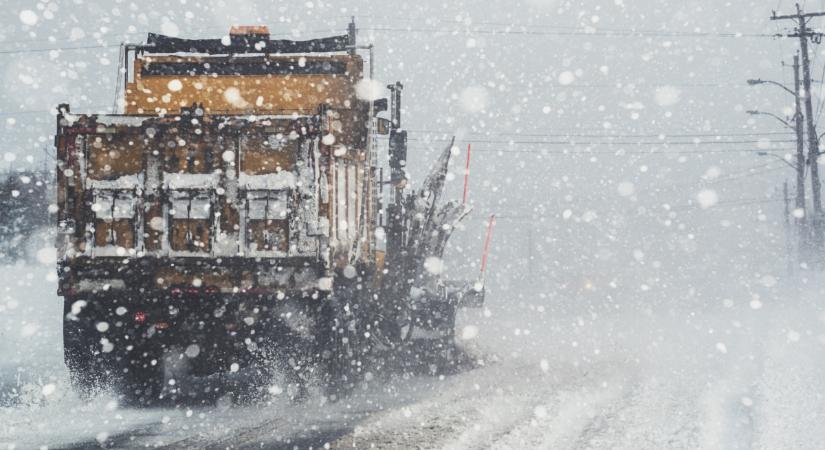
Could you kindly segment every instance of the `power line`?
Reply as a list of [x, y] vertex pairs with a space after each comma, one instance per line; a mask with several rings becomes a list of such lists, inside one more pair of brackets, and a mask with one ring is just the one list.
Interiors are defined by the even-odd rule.
[[749, 178], [767, 173], [769, 173], [784, 170], [788, 170], [788, 166], [781, 166], [777, 167], [772, 167], [761, 170], [751, 170], [747, 172], [736, 174], [731, 175], [726, 177], [721, 177], [717, 179], [707, 181], [705, 184], [709, 184], [709, 185]]
[[552, 150], [544, 149], [505, 149], [479, 148], [473, 147], [473, 152], [511, 154], [519, 154], [517, 153], [542, 155], [547, 154], [560, 155], [583, 156], [598, 154], [613, 155], [619, 156], [631, 154], [636, 155], [645, 155], [664, 156], [668, 155], [703, 154], [715, 154], [726, 153], [730, 154], [745, 153], [755, 153], [786, 151], [795, 150], [791, 148], [778, 148], [765, 150], [745, 149], [716, 149], [694, 150], [621, 150], [616, 150], [582, 149], [576, 151], [561, 149]]
[[[615, 37], [721, 37], [730, 38], [753, 37], [776, 37], [776, 34], [753, 33], [685, 32], [623, 29], [601, 29], [603, 31], [582, 29], [562, 30], [528, 30], [523, 26], [519, 29], [508, 28], [496, 30], [475, 28], [477, 29], [415, 28], [407, 27], [403, 28], [381, 27], [360, 28], [361, 31], [388, 32], [469, 34], [541, 36], [592, 36]], [[55, 51], [67, 51], [118, 47], [121, 44], [105, 43], [94, 45], [59, 47], [36, 48], [13, 50], [0, 50], [0, 54], [18, 54]], [[334, 30], [324, 29], [326, 30], [306, 30], [307, 33], [329, 32]], [[25, 41], [7, 41], [0, 44], [21, 43]], [[685, 86], [709, 87], [698, 84]], [[271, 35], [285, 35], [290, 33], [275, 33]], [[123, 34], [128, 35], [142, 34], [137, 32]]]
[[773, 166], [776, 162], [769, 162], [746, 168], [743, 172], [736, 172], [724, 175], [718, 178], [709, 179], [704, 178], [690, 182], [682, 182], [654, 188], [656, 192], [670, 191], [677, 190], [682, 190], [686, 188], [694, 188], [702, 186], [711, 185], [737, 180], [780, 170], [787, 170], [787, 166]]
[[[753, 33], [721, 32], [703, 32], [699, 30], [689, 31], [679, 31], [657, 30], [630, 28], [592, 27], [549, 25], [517, 24], [505, 22], [477, 21], [472, 20], [467, 26], [481, 25], [505, 27], [506, 30], [515, 29], [563, 30], [588, 34], [595, 32], [609, 32], [660, 35], [668, 34], [678, 36], [718, 36], [729, 37], [746, 36], [773, 37], [773, 34]], [[360, 15], [358, 19], [366, 17], [372, 19], [377, 19], [382, 22], [390, 21], [411, 22], [418, 24], [422, 21], [420, 18], [411, 18], [368, 15]], [[427, 25], [435, 25], [435, 23], [442, 23], [445, 25], [456, 24], [462, 22], [453, 18], [433, 18], [429, 15], [425, 21]]]
[[41, 52], [60, 51], [82, 50], [89, 49], [99, 49], [104, 48], [119, 47], [121, 44], [101, 44], [99, 45], [78, 46], [72, 47], [64, 47], [42, 48], [29, 49], [13, 50], [0, 50], [0, 54], [12, 54], [35, 53]]
[[671, 208], [669, 211], [678, 212], [697, 210], [704, 210], [711, 211], [716, 208], [721, 207], [733, 207], [748, 206], [758, 204], [765, 204], [785, 201], [782, 199], [757, 198], [750, 199], [739, 199], [717, 203], [707, 207], [703, 207], [700, 205], [688, 205]]
[[[760, 144], [787, 143], [796, 142], [796, 140], [739, 140], [717, 141], [701, 141], [697, 142], [689, 141], [606, 141], [602, 142], [596, 141], [577, 141], [573, 140], [545, 141], [518, 140], [473, 139], [469, 142], [476, 143], [511, 144], [528, 145], [575, 145], [579, 146], [600, 145], [626, 145], [630, 146], [635, 145], [670, 146], [689, 145], [687, 146], [708, 145], [747, 144]], [[447, 139], [425, 139], [412, 137], [407, 140], [413, 141], [436, 142], [451, 142]]]
[[[0, 54], [7, 54], [58, 50], [68, 50], [111, 47], [120, 46], [120, 43], [116, 44], [101, 42], [100, 43], [71, 47], [56, 47], [36, 49], [25, 49], [0, 51]], [[36, 40], [28, 40], [0, 41], [0, 46], [10, 44], [24, 44], [48, 42], [55, 42], [51, 39], [38, 39]], [[217, 26], [191, 30], [198, 33], [203, 33], [207, 31], [218, 30], [223, 30], [224, 34], [227, 32], [226, 28]], [[151, 31], [138, 31], [136, 32], [129, 32], [121, 33], [120, 36], [137, 36], [149, 34]], [[307, 30], [306, 33], [335, 32], [341, 30], [327, 29], [321, 29], [317, 30]], [[277, 33], [270, 33], [270, 36], [288, 36], [292, 33], [282, 32]], [[69, 39], [65, 38], [59, 41], [69, 41]]]
[[746, 88], [739, 83], [637, 83], [629, 82], [625, 85], [618, 83], [573, 83], [566, 85], [555, 85], [555, 88], [560, 89], [593, 88], [625, 89], [630, 86], [638, 87], [641, 86], [661, 86], [665, 85], [680, 88]]
[[384, 32], [431, 33], [502, 35], [545, 36], [588, 36], [611, 37], [718, 37], [731, 38], [754, 37], [778, 37], [774, 34], [760, 33], [730, 33], [708, 32], [678, 32], [656, 31], [639, 31], [630, 29], [607, 31], [588, 30], [584, 29], [567, 31], [561, 30], [554, 31], [544, 30], [530, 30], [522, 29], [518, 30], [509, 28], [501, 30], [480, 29], [436, 28], [417, 28], [407, 27], [403, 28], [383, 27], [368, 27], [361, 30]]
[[[540, 133], [506, 132], [492, 131], [490, 132], [470, 132], [464, 134], [489, 136], [490, 135], [507, 135], [537, 137], [579, 137], [612, 138], [616, 137], [621, 138], [644, 137], [656, 138], [661, 137], [713, 137], [777, 135], [791, 135], [794, 133], [789, 131], [765, 132], [751, 132], [733, 133], [729, 132], [719, 133], [692, 133], [686, 134], [659, 132], [661, 133], [638, 134], [607, 134], [603, 133], [599, 134], [569, 133]], [[422, 133], [444, 134], [449, 136], [461, 134], [458, 130], [453, 131], [418, 129], [407, 129], [408, 131]], [[473, 141], [469, 138], [465, 140]]]
[[[121, 43], [100, 43], [102, 44], [79, 46], [63, 47], [36, 48], [13, 50], [0, 50], [0, 54], [19, 54], [43, 52], [56, 51], [70, 51], [74, 50], [97, 49], [119, 47]], [[273, 35], [287, 35], [290, 33], [274, 33]], [[322, 30], [308, 30], [309, 33], [318, 32]], [[1, 45], [9, 42], [0, 42]], [[139, 34], [137, 33], [126, 33], [129, 34]]]
[[[710, 211], [722, 208], [736, 208], [738, 207], [781, 202], [785, 199], [759, 198], [740, 198], [717, 203], [711, 206], [705, 207], [695, 204], [690, 204], [673, 207], [662, 211], [650, 210], [651, 214], [675, 212], [706, 211]], [[538, 222], [542, 219], [554, 219], [558, 217], [558, 213], [554, 210], [549, 211], [528, 213], [520, 212], [500, 216], [496, 215], [496, 220], [502, 219], [517, 222]], [[464, 220], [473, 221], [487, 220], [488, 219], [479, 217]], [[595, 222], [588, 222], [592, 225]]]
[[[0, 111], [0, 116], [6, 116], [36, 114], [49, 114], [53, 115], [57, 113], [57, 108], [52, 109], [38, 110], [30, 110], [8, 111]], [[81, 108], [94, 109], [107, 109], [110, 107], [107, 105], [93, 105], [91, 106], [81, 106]]]

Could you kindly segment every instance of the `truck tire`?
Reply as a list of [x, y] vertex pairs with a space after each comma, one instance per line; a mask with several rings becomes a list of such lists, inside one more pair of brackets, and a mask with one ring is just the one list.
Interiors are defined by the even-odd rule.
[[117, 390], [126, 405], [136, 407], [146, 407], [155, 406], [161, 403], [163, 399], [164, 375], [164, 365], [162, 349], [149, 343], [135, 344], [133, 349], [122, 357], [117, 376]]
[[95, 322], [92, 311], [86, 310], [77, 311], [80, 306], [75, 306], [76, 310], [73, 314], [72, 307], [79, 301], [73, 298], [65, 298], [64, 303], [63, 338], [64, 360], [68, 370], [72, 387], [82, 398], [89, 398], [96, 392], [106, 387], [110, 380], [109, 373], [111, 369], [110, 358], [102, 352], [99, 334], [95, 328]]
[[326, 395], [333, 399], [343, 396], [351, 390], [353, 374], [350, 369], [354, 354], [350, 339], [350, 333], [347, 324], [347, 314], [341, 304], [334, 299], [328, 299], [321, 312], [322, 338], [317, 341], [321, 347], [318, 352], [320, 356]]
[[360, 369], [364, 362], [364, 357], [368, 350], [365, 346], [366, 342], [358, 331], [361, 325], [360, 315], [359, 292], [356, 282], [337, 276], [333, 295], [326, 299], [321, 310], [321, 318], [322, 338], [317, 342], [322, 346], [317, 353], [321, 356], [321, 361], [325, 377], [326, 391], [329, 397], [334, 400], [347, 395], [354, 389], [360, 374]]

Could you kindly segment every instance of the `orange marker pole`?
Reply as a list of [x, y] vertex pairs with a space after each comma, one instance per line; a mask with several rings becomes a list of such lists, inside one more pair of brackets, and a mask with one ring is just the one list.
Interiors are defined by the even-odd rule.
[[491, 214], [489, 219], [486, 237], [485, 239], [482, 259], [481, 264], [480, 278], [483, 282], [486, 267], [489, 250], [489, 245], [491, 240], [492, 234], [493, 229], [495, 224], [495, 214]]
[[472, 145], [468, 144], [467, 151], [466, 164], [464, 182], [463, 203], [466, 204], [468, 193], [468, 182], [470, 171], [470, 166], [471, 146]]

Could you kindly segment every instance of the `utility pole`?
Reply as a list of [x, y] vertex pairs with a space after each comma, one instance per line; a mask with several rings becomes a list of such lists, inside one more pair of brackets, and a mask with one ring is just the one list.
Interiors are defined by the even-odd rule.
[[793, 56], [795, 104], [795, 129], [797, 142], [796, 165], [797, 169], [796, 186], [797, 190], [795, 207], [804, 211], [806, 206], [804, 181], [806, 164], [804, 150], [804, 116], [802, 112], [801, 97], [802, 93], [801, 91], [799, 71], [800, 67], [799, 62], [799, 54]]
[[812, 197], [814, 214], [813, 221], [813, 228], [814, 246], [817, 253], [822, 249], [823, 236], [821, 222], [821, 215], [822, 211], [820, 183], [818, 172], [818, 137], [813, 120], [813, 109], [811, 95], [811, 86], [810, 65], [808, 47], [808, 38], [819, 39], [823, 36], [819, 33], [809, 31], [807, 25], [809, 18], [825, 16], [825, 12], [811, 13], [804, 13], [797, 2], [796, 6], [797, 12], [793, 15], [777, 16], [774, 11], [770, 20], [793, 20], [797, 22], [796, 32], [787, 37], [798, 37], [800, 42], [800, 51], [802, 59], [802, 77], [805, 101], [805, 113], [807, 122], [809, 147], [808, 160], [811, 170]]
[[794, 87], [795, 99], [795, 128], [797, 144], [796, 163], [796, 196], [795, 206], [796, 210], [801, 211], [801, 218], [798, 214], [794, 214], [796, 228], [798, 235], [798, 252], [797, 257], [803, 261], [808, 261], [807, 255], [802, 254], [808, 251], [808, 243], [810, 236], [810, 230], [808, 226], [808, 218], [806, 212], [805, 176], [806, 164], [804, 150], [804, 117], [802, 112], [801, 97], [799, 54], [793, 56]]
[[788, 274], [793, 276], [794, 267], [793, 247], [792, 240], [790, 222], [789, 200], [788, 189], [788, 183], [786, 179], [783, 184], [784, 208], [784, 225], [786, 237], [786, 257]]

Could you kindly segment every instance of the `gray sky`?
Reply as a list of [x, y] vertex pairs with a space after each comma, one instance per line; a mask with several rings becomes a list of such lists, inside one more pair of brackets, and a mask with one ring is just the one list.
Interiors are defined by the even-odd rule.
[[[84, 0], [45, 2], [4, 0], [0, 31], [0, 141], [17, 168], [31, 155], [37, 164], [50, 142], [55, 120], [48, 111], [60, 102], [71, 102], [74, 111], [109, 112], [113, 103], [118, 43], [141, 41], [149, 31], [192, 37], [221, 37], [232, 24], [267, 24], [273, 34], [301, 39], [343, 32], [351, 15], [356, 16], [361, 41], [376, 44], [376, 77], [385, 82], [400, 80], [405, 84], [404, 125], [411, 131], [410, 169], [419, 180], [450, 134], [457, 134], [462, 156], [456, 159], [452, 193], [460, 195], [464, 147], [473, 143], [471, 198], [476, 210], [456, 239], [448, 263], [459, 273], [472, 275], [479, 256], [485, 217], [490, 213], [501, 214], [490, 266], [499, 290], [530, 276], [562, 286], [594, 282], [601, 290], [615, 282], [645, 295], [673, 279], [724, 280], [734, 265], [740, 283], [751, 283], [784, 267], [781, 202], [777, 202], [777, 187], [793, 173], [779, 161], [757, 156], [753, 150], [793, 148], [792, 137], [777, 123], [766, 118], [752, 119], [743, 112], [754, 108], [782, 115], [793, 99], [776, 87], [747, 87], [745, 79], [758, 77], [791, 83], [790, 70], [780, 64], [791, 60], [797, 42], [765, 36], [785, 29], [768, 19], [772, 8], [790, 12], [792, 2], [612, 0], [584, 1], [537, 0], [502, 2], [448, 2], [425, 0], [414, 2], [327, 2], [150, 0], [141, 2]], [[822, 80], [824, 59], [821, 46], [814, 46], [814, 78]], [[715, 195], [719, 204], [706, 210], [695, 206], [700, 192], [705, 200]], [[825, 8], [823, 1], [808, 1], [807, 8]], [[525, 260], [531, 254], [538, 262], [531, 270]], [[821, 84], [815, 84], [815, 102], [819, 106]], [[58, 51], [48, 48], [106, 46]]]

